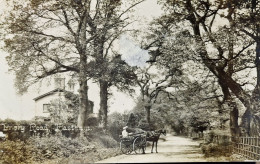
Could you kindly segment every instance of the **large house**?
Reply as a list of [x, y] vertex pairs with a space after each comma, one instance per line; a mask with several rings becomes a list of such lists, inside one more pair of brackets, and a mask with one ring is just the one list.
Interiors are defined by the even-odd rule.
[[[49, 118], [50, 114], [49, 109], [51, 105], [51, 101], [56, 100], [62, 101], [66, 101], [65, 94], [68, 92], [74, 93], [75, 95], [75, 85], [73, 82], [69, 81], [68, 81], [66, 86], [65, 84], [65, 78], [55, 78], [54, 81], [54, 88], [51, 90], [45, 93], [40, 95], [33, 99], [35, 102], [35, 120], [39, 121], [50, 121], [51, 119]], [[92, 101], [89, 101], [90, 106], [91, 104], [92, 114], [93, 112], [93, 107], [94, 105]]]

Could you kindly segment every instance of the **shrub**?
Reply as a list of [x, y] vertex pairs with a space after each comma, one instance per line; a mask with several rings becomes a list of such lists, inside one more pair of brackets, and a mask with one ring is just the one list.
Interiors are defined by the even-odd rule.
[[101, 148], [114, 148], [118, 146], [118, 141], [115, 140], [109, 132], [102, 130], [104, 129], [99, 128], [95, 128], [95, 129], [86, 135], [86, 137], [90, 140], [88, 141], [94, 142]]
[[115, 113], [110, 114], [108, 118], [108, 130], [110, 134], [116, 141], [120, 141], [119, 135], [123, 134], [122, 133], [123, 127], [126, 126], [128, 118], [129, 117], [128, 114], [122, 114], [117, 112], [113, 112]]
[[110, 136], [108, 135], [102, 135], [98, 137], [94, 140], [98, 143], [103, 145], [101, 146], [104, 146], [106, 148], [116, 148], [118, 145], [117, 141]]
[[116, 122], [110, 123], [113, 124], [109, 126], [108, 129], [110, 133], [114, 140], [115, 139], [116, 141], [120, 141], [120, 139], [119, 135], [123, 134], [122, 133], [123, 125], [118, 123], [119, 122], [114, 121]]
[[206, 143], [212, 143], [215, 135], [215, 132], [214, 131], [210, 131], [206, 133], [204, 133], [204, 139]]
[[146, 119], [142, 119], [139, 121], [138, 128], [142, 129], [146, 131], [150, 131], [151, 129], [149, 128], [151, 128], [149, 124]]
[[232, 148], [231, 144], [225, 145], [220, 145], [213, 143], [209, 143], [211, 144], [206, 144], [202, 145], [201, 150], [202, 148], [202, 151], [206, 158], [207, 157], [216, 157], [225, 156], [227, 157], [231, 155], [232, 154], [231, 152]]
[[35, 146], [36, 156], [38, 161], [43, 161], [46, 159], [53, 159], [59, 157], [65, 158], [69, 157], [74, 154], [84, 154], [88, 152], [92, 151], [96, 148], [92, 145], [91, 146], [89, 142], [85, 137], [81, 137], [73, 139], [65, 137], [61, 135], [57, 135], [59, 136], [44, 137], [40, 138], [38, 137], [34, 137], [30, 139], [30, 144]]
[[23, 141], [18, 141], [20, 140], [14, 141], [7, 140], [3, 142], [1, 142], [0, 147], [0, 163], [17, 164], [32, 163], [33, 159], [32, 152], [33, 154], [34, 149], [35, 148], [31, 145]]

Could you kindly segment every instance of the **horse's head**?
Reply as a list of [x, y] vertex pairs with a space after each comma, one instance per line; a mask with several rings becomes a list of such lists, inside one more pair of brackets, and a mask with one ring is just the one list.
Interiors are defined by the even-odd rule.
[[159, 129], [161, 130], [157, 130], [156, 133], [162, 134], [166, 136], [166, 130], [164, 129]]
[[167, 130], [163, 129], [161, 130], [161, 134], [165, 135], [166, 137], [166, 131]]

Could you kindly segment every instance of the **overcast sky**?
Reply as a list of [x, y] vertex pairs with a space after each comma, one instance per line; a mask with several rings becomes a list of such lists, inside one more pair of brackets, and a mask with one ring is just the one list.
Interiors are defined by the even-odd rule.
[[[29, 92], [21, 96], [17, 95], [13, 85], [14, 85], [14, 75], [8, 73], [8, 66], [6, 62], [5, 58], [8, 54], [0, 49], [0, 78], [1, 76], [0, 85], [0, 119], [4, 119], [9, 118], [19, 120], [24, 120], [31, 119], [34, 115], [34, 103], [33, 98], [37, 97], [40, 94], [37, 88], [35, 87], [30, 88]], [[127, 61], [131, 66], [136, 64], [140, 65], [145, 62], [148, 58], [147, 52], [142, 50], [138, 47], [130, 40], [126, 36], [121, 38], [119, 45], [120, 47], [120, 53], [124, 54], [122, 58]], [[126, 94], [118, 92], [113, 88], [114, 95], [109, 102], [109, 111], [112, 112], [117, 111], [121, 112], [132, 109], [135, 104], [134, 99]], [[157, 5], [157, 0], [147, 0], [138, 7], [136, 14], [141, 17], [144, 17], [143, 22], [148, 21], [155, 17], [159, 16], [162, 12], [159, 5]], [[89, 92], [89, 96], [90, 100], [94, 101], [94, 111], [97, 112], [99, 107], [99, 90], [97, 86], [91, 84]], [[4, 14], [3, 13], [5, 6], [5, 0], [0, 0], [0, 14]]]

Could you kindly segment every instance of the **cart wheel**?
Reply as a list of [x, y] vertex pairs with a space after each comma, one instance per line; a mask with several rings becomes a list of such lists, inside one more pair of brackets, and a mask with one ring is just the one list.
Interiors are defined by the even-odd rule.
[[141, 137], [138, 137], [134, 140], [133, 145], [133, 149], [136, 154], [140, 154], [144, 152], [143, 151], [145, 152], [146, 148], [146, 142], [145, 138]]
[[120, 144], [120, 149], [123, 154], [129, 154], [132, 152], [132, 148], [129, 144], [128, 145], [126, 141], [121, 141]]

